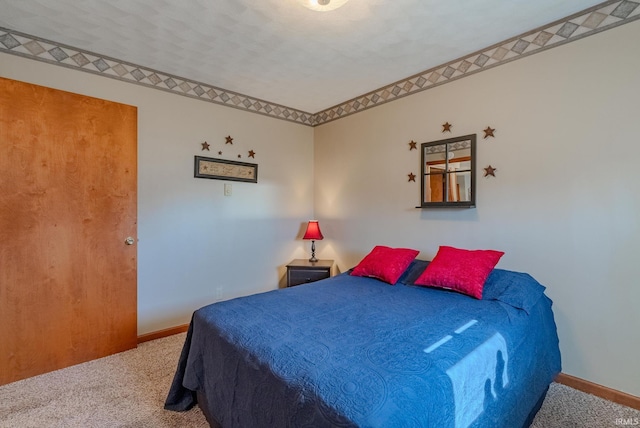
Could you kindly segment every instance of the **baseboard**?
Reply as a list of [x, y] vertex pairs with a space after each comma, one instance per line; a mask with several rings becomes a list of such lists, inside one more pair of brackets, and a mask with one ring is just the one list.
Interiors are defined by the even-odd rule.
[[555, 380], [556, 382], [570, 387], [599, 397], [634, 409], [640, 410], [640, 397], [629, 394], [600, 385], [589, 381], [566, 374], [560, 373]]
[[138, 344], [149, 341], [162, 338], [181, 333], [188, 331], [189, 324], [185, 324], [183, 325], [177, 326], [157, 331], [144, 334], [137, 337]]

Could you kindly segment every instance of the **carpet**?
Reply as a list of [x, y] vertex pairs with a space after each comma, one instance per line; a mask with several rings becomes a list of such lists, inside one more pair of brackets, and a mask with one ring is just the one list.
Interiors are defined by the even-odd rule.
[[[141, 428], [208, 427], [204, 416], [197, 406], [188, 412], [171, 412], [163, 409], [164, 401], [171, 382], [185, 337], [184, 333], [140, 344], [135, 349], [6, 385], [0, 387], [0, 428], [93, 428]], [[554, 383], [551, 387], [545, 401], [532, 426], [536, 428], [577, 427], [596, 428], [640, 425], [640, 411], [621, 406], [594, 396]]]

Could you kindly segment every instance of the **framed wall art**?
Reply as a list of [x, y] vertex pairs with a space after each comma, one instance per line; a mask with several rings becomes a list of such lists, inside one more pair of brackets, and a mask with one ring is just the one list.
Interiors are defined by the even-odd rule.
[[257, 183], [258, 168], [257, 164], [235, 161], [198, 156], [195, 156], [194, 163], [194, 178], [203, 178], [225, 180], [247, 182]]

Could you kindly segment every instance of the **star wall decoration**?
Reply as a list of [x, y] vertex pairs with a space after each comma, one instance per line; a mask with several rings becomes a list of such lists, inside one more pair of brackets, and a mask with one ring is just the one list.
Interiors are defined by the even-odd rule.
[[408, 176], [408, 182], [412, 182], [411, 181], [415, 182], [415, 178], [416, 178], [415, 174], [411, 173], [409, 173]]
[[451, 124], [447, 122], [446, 123], [442, 125], [443, 129], [442, 132], [451, 132], [452, 124]]
[[417, 145], [416, 147], [417, 143], [414, 141], [412, 140], [408, 143], [410, 148], [409, 149], [410, 151], [414, 149], [418, 150], [417, 149]]
[[494, 133], [495, 131], [496, 130], [488, 126], [485, 130], [484, 128], [484, 134], [485, 132], [484, 139], [485, 139], [489, 137], [495, 137]]
[[[211, 145], [207, 142], [206, 141], [201, 143], [202, 147], [203, 152], [204, 150], [211, 151]], [[225, 137], [225, 145], [229, 144], [233, 145], [233, 136], [229, 135]], [[247, 155], [245, 155], [249, 158], [253, 158], [255, 159], [256, 152], [252, 149], [247, 151]], [[223, 155], [223, 151], [218, 149], [217, 153], [220, 157], [221, 156]], [[238, 159], [240, 159], [244, 156], [240, 153], [236, 155]]]
[[484, 177], [492, 176], [495, 177], [495, 172], [498, 170], [490, 165], [484, 168], [485, 174], [484, 172]]

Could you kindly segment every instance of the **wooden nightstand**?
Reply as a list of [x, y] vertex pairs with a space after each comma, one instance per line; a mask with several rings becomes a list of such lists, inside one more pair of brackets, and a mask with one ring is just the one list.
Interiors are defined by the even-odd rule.
[[323, 279], [329, 278], [331, 275], [331, 268], [334, 264], [334, 260], [319, 260], [316, 262], [309, 262], [308, 259], [296, 259], [287, 264], [287, 287], [290, 287]]

